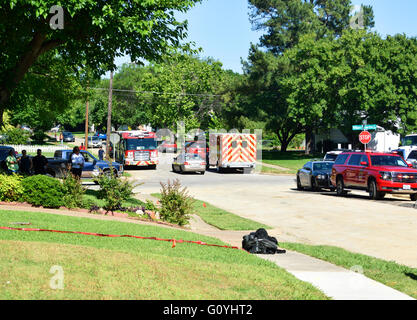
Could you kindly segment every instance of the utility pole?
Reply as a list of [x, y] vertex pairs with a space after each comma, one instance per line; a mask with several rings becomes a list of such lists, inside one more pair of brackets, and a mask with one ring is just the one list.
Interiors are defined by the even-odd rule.
[[88, 97], [89, 91], [89, 79], [87, 82], [87, 93], [86, 108], [86, 112], [85, 129], [85, 140], [84, 145], [87, 150], [88, 148], [88, 143], [89, 125], [89, 95]]
[[113, 71], [111, 71], [110, 76], [109, 92], [108, 109], [107, 127], [106, 140], [106, 160], [109, 161], [110, 161], [110, 141], [111, 127], [111, 123], [112, 103], [112, 99], [113, 79]]

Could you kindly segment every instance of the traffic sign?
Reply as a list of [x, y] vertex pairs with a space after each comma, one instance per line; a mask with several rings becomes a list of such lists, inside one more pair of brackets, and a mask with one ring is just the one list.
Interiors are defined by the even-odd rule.
[[352, 128], [353, 131], [357, 131], [370, 130], [375, 130], [377, 129], [377, 125], [353, 125]]
[[110, 142], [114, 143], [112, 144], [115, 145], [120, 141], [120, 135], [117, 133], [112, 133], [110, 136]]
[[371, 134], [367, 131], [364, 131], [360, 133], [359, 138], [360, 142], [365, 145], [370, 143], [372, 139], [372, 138]]

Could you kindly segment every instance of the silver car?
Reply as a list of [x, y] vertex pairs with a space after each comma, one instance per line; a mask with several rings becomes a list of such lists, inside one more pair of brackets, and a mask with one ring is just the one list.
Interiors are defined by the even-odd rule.
[[198, 154], [190, 153], [182, 153], [173, 159], [172, 167], [172, 171], [175, 172], [181, 172], [179, 173], [188, 172], [199, 172], [202, 174], [204, 174], [206, 170], [206, 163]]
[[100, 137], [94, 136], [92, 137], [88, 137], [88, 148], [100, 148], [98, 147], [102, 146], [102, 141], [98, 138]]

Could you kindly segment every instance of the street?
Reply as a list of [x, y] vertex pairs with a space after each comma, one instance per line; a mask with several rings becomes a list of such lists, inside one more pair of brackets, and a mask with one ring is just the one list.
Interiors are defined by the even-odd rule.
[[344, 198], [337, 197], [334, 193], [324, 192], [296, 191], [295, 176], [280, 176], [274, 175], [231, 173], [221, 174], [208, 170], [205, 175], [195, 174], [178, 174], [171, 171], [170, 159], [172, 155], [160, 154], [161, 163], [156, 170], [136, 169], [128, 171], [137, 182], [143, 183], [134, 190], [144, 194], [160, 192], [160, 183], [177, 178], [188, 188], [190, 194], [194, 197], [236, 214], [269, 225], [275, 229], [270, 232], [282, 242], [299, 242], [316, 245], [329, 245], [341, 247], [354, 252], [365, 254], [387, 260], [393, 260], [399, 263], [417, 267], [416, 245], [417, 241], [417, 209], [412, 208], [414, 203], [405, 198], [394, 197], [388, 194], [384, 201], [370, 201], [364, 192], [355, 191]]

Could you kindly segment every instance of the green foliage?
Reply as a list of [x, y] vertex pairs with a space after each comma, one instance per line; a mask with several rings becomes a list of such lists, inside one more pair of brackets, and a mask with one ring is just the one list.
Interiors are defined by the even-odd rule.
[[48, 208], [58, 208], [64, 204], [63, 197], [64, 199], [64, 194], [62, 189], [62, 185], [60, 181], [56, 179], [47, 176], [41, 175], [34, 175], [26, 178], [22, 180], [22, 183], [24, 191], [24, 200], [29, 203], [35, 206], [42, 206]]
[[98, 199], [104, 199], [105, 203], [104, 209], [113, 212], [122, 206], [122, 203], [130, 198], [133, 193], [133, 186], [129, 182], [129, 181], [121, 178], [117, 178], [112, 169], [109, 174], [103, 174], [99, 176], [96, 180], [100, 187], [98, 194]]
[[171, 223], [177, 224], [181, 226], [185, 225], [189, 223], [190, 215], [193, 209], [193, 199], [189, 196], [185, 186], [182, 190], [180, 182], [177, 178], [172, 184], [168, 179], [167, 185], [161, 182], [161, 201], [160, 199], [161, 206], [160, 213], [161, 219]]
[[81, 180], [74, 178], [73, 174], [67, 173], [63, 180], [62, 187], [62, 192], [64, 193], [63, 200], [64, 206], [68, 208], [72, 208], [85, 207], [88, 203], [86, 204], [83, 197], [85, 192], [85, 190], [82, 186]]
[[[49, 25], [49, 11], [52, 6], [60, 3], [52, 0], [24, 0], [20, 1], [10, 0], [0, 2], [0, 41], [2, 48], [0, 55], [0, 116], [6, 108], [10, 108], [10, 94], [16, 92], [19, 85], [39, 58], [50, 52], [53, 57], [58, 56], [66, 66], [75, 70], [82, 71], [86, 66], [91, 68], [91, 77], [98, 77], [110, 69], [115, 69], [114, 60], [117, 55], [130, 54], [132, 61], [146, 60], [151, 61], [171, 52], [173, 48], [182, 48], [191, 52], [190, 44], [181, 42], [186, 38], [187, 22], [180, 22], [175, 19], [175, 12], [185, 12], [200, 0], [177, 0], [167, 1], [163, 0], [131, 1], [118, 0], [104, 1], [87, 0], [83, 1], [73, 0], [65, 1], [64, 10], [64, 29], [53, 30]], [[41, 76], [55, 78], [56, 74], [41, 72]], [[49, 69], [49, 62], [45, 61], [44, 71]], [[58, 85], [61, 80], [54, 80]], [[33, 109], [36, 103], [31, 103]]]
[[[348, 29], [350, 25], [350, 13], [352, 6], [351, 0], [313, 0], [309, 1], [301, 0], [249, 0], [251, 12], [250, 17], [253, 27], [257, 30], [266, 30], [265, 34], [261, 37], [260, 41], [261, 45], [270, 51], [275, 54], [281, 54], [286, 50], [295, 46], [300, 40], [304, 36], [308, 34], [316, 34], [316, 39], [340, 36], [344, 30]], [[374, 18], [372, 6], [361, 6], [364, 14], [364, 28], [368, 29], [374, 27]]]
[[149, 210], [154, 212], [158, 211], [157, 207], [155, 205], [152, 201], [148, 200], [147, 200], [145, 204], [145, 210]]
[[7, 141], [6, 139], [7, 144], [11, 144], [15, 145], [26, 144], [29, 138], [29, 133], [26, 131], [22, 129], [12, 127], [10, 129], [2, 131], [1, 133], [7, 136]]
[[14, 175], [10, 175], [0, 174], [0, 201], [8, 201], [6, 202], [20, 201], [24, 192], [22, 184], [22, 177], [18, 175], [12, 174]]

